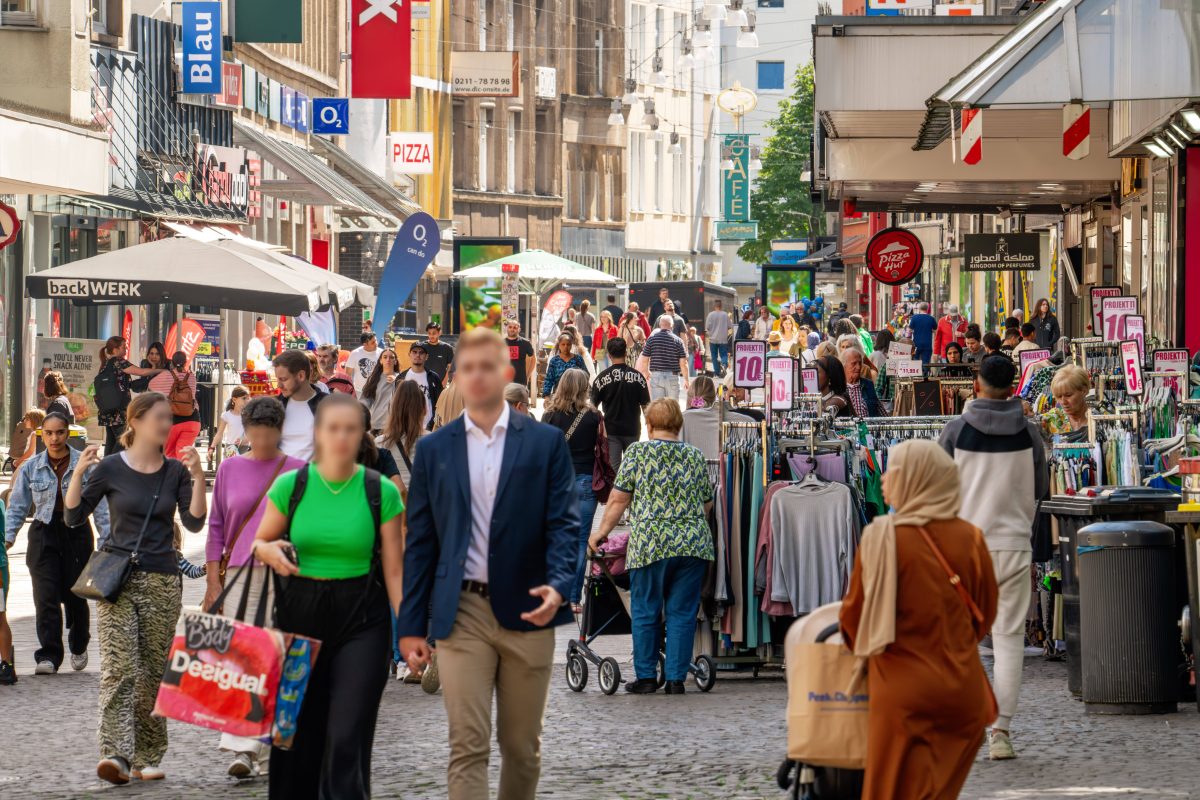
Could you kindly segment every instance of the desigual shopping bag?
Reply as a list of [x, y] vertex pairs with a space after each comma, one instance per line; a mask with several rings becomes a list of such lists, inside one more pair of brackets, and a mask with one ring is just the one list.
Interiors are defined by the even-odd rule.
[[868, 695], [865, 675], [859, 676], [859, 660], [839, 641], [821, 641], [824, 625], [822, 619], [827, 611], [832, 619], [832, 628], [836, 631], [837, 610], [841, 603], [819, 608], [790, 628], [785, 641], [785, 655], [788, 689], [788, 758], [808, 765], [852, 769], [864, 769], [866, 762], [868, 719]]
[[283, 633], [198, 610], [188, 610], [181, 613], [155, 704], [154, 714], [244, 737], [260, 738], [270, 735], [287, 643]]

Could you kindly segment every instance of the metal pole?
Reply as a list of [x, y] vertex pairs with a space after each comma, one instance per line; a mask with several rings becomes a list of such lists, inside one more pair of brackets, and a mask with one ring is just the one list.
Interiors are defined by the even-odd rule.
[[[217, 378], [218, 383], [216, 394], [216, 411], [219, 419], [224, 410], [225, 378], [224, 364], [226, 356], [226, 346], [227, 338], [226, 326], [228, 322], [226, 310], [222, 308], [219, 312], [219, 348]], [[216, 464], [219, 468], [223, 455], [223, 448], [220, 442], [214, 444], [216, 455]]]

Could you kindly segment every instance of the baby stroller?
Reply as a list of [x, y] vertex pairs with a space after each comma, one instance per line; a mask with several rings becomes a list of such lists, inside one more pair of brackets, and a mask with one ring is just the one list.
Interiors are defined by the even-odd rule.
[[[811, 741], [798, 728], [812, 728], [815, 720], [819, 729], [821, 723], [811, 711], [813, 695], [824, 695], [828, 712], [837, 712], [838, 724], [853, 710], [843, 702], [845, 695], [838, 696], [833, 704], [828, 702], [830, 692], [840, 693], [843, 686], [830, 686], [828, 675], [806, 674], [804, 659], [796, 658], [798, 645], [823, 644], [841, 649], [842, 645], [838, 619], [842, 603], [838, 602], [820, 607], [791, 625], [785, 638], [786, 673], [789, 699], [788, 715], [789, 733], [788, 756], [777, 772], [777, 784], [797, 800], [858, 800], [862, 794], [864, 771], [837, 765], [841, 753], [831, 758], [828, 750], [811, 752], [805, 742]], [[797, 702], [797, 698], [808, 698], [810, 708], [801, 710], [804, 702]], [[854, 708], [853, 713], [867, 713], [864, 706], [860, 711]]]
[[[618, 663], [611, 657], [601, 657], [590, 647], [596, 638], [603, 635], [631, 634], [629, 581], [624, 565], [626, 535], [617, 533], [601, 546], [601, 552], [593, 555], [585, 576], [578, 638], [569, 641], [567, 646], [566, 677], [568, 688], [581, 693], [587, 685], [590, 663], [597, 668], [600, 687], [604, 694], [611, 695], [617, 692], [622, 682]], [[709, 656], [701, 654], [687, 668], [701, 692], [712, 691], [716, 678], [715, 664]], [[666, 683], [665, 660], [660, 651], [657, 679], [660, 688]]]

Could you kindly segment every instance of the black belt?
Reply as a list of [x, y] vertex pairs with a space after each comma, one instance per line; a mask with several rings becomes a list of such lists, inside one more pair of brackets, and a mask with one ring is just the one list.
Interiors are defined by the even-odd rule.
[[490, 598], [488, 584], [471, 580], [464, 580], [462, 583], [462, 591], [475, 594], [485, 599]]

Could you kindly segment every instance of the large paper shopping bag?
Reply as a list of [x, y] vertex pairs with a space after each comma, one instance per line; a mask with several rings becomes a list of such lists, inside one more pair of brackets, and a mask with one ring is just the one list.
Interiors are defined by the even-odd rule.
[[788, 758], [808, 765], [860, 769], [865, 768], [868, 716], [868, 697], [866, 683], [858, 678], [859, 660], [840, 643], [788, 643], [785, 654], [788, 672]]
[[270, 735], [287, 644], [286, 635], [274, 630], [258, 627], [232, 619], [189, 609], [180, 616], [157, 697], [154, 714], [244, 737], [262, 738]]
[[272, 730], [272, 744], [282, 749], [290, 749], [296, 733], [301, 707], [320, 647], [321, 641], [302, 636], [288, 634], [289, 640], [276, 699], [274, 722]]

